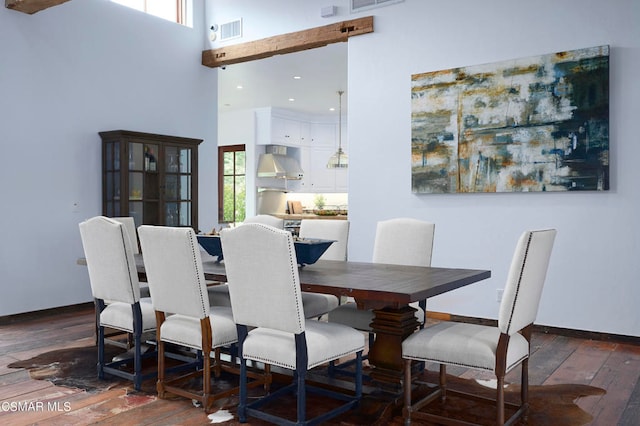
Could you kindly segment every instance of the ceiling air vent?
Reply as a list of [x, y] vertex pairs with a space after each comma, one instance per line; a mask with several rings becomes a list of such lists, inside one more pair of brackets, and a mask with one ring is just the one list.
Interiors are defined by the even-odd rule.
[[351, 8], [352, 13], [384, 6], [396, 3], [402, 2], [405, 0], [350, 0]]
[[231, 39], [238, 38], [242, 36], [242, 18], [237, 20], [222, 24], [220, 27], [220, 40], [223, 41]]

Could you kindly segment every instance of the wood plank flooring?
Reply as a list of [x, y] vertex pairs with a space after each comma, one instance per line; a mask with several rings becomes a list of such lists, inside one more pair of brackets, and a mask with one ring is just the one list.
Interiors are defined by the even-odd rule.
[[[0, 423], [4, 425], [133, 424], [143, 425], [168, 424], [194, 425], [211, 423], [202, 409], [194, 407], [191, 401], [180, 398], [160, 400], [151, 392], [134, 392], [131, 385], [116, 380], [113, 386], [97, 393], [55, 385], [48, 380], [34, 380], [27, 370], [7, 367], [14, 361], [30, 359], [36, 355], [58, 349], [90, 345], [94, 343], [93, 308], [89, 304], [76, 308], [6, 319], [0, 322]], [[624, 342], [593, 340], [534, 331], [530, 367], [530, 385], [567, 384], [585, 384], [605, 389], [605, 394], [580, 398], [576, 404], [594, 417], [590, 425], [640, 425], [640, 345]], [[448, 372], [466, 378], [489, 378], [471, 370], [449, 368]], [[519, 370], [509, 374], [506, 381], [518, 383]]]

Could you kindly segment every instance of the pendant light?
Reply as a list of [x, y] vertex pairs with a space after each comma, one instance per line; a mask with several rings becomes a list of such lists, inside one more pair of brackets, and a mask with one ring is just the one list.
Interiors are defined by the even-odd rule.
[[337, 152], [330, 157], [327, 164], [327, 168], [348, 168], [348, 157], [346, 153], [342, 150], [341, 144], [342, 124], [341, 126], [342, 118], [342, 108], [341, 101], [344, 91], [338, 91], [339, 99], [339, 123], [338, 136], [339, 146]]

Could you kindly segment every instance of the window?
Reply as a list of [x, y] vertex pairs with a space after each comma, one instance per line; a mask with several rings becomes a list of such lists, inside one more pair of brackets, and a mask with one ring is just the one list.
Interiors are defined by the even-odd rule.
[[405, 0], [351, 0], [351, 13], [357, 12], [361, 11], [380, 7], [392, 4], [403, 2]]
[[187, 24], [185, 18], [186, 6], [187, 0], [111, 0], [111, 1], [140, 11], [174, 22], [185, 25]]
[[244, 221], [246, 214], [246, 166], [245, 145], [218, 146], [218, 223], [227, 223], [240, 222]]

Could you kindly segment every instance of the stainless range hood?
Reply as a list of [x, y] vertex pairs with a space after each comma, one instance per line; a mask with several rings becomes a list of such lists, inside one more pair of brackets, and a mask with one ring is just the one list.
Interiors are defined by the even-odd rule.
[[266, 148], [266, 153], [260, 155], [257, 172], [257, 177], [268, 178], [276, 178], [294, 180], [302, 179], [304, 173], [297, 160], [293, 157], [287, 155], [287, 147], [274, 145], [268, 145]]

